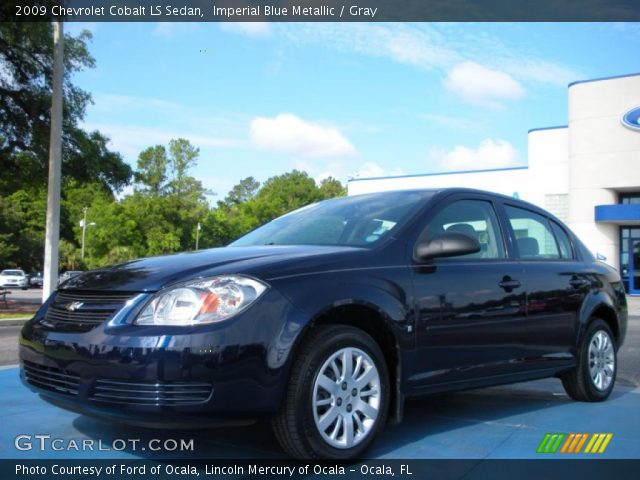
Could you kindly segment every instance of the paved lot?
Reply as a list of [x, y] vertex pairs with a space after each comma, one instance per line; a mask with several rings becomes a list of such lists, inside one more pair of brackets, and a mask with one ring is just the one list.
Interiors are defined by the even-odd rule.
[[42, 296], [43, 294], [42, 289], [31, 289], [25, 290], [10, 288], [9, 291], [11, 292], [8, 297], [8, 300], [15, 300], [31, 304], [37, 305], [42, 303]]
[[[13, 325], [3, 326], [0, 321], [0, 365], [7, 365], [16, 364], [18, 361], [18, 337], [20, 330], [20, 325]], [[2, 395], [0, 392], [0, 399]]]
[[[408, 402], [404, 423], [398, 426], [388, 427], [369, 453], [370, 458], [392, 459], [429, 458], [541, 458], [535, 451], [547, 432], [608, 432], [613, 433], [613, 439], [600, 458], [627, 458], [640, 459], [640, 387], [640, 316], [631, 318], [627, 340], [620, 354], [620, 375], [618, 384], [609, 402], [594, 404], [573, 402], [564, 393], [558, 380], [553, 379], [432, 397]], [[187, 452], [155, 452], [127, 447], [122, 451], [93, 451], [93, 458], [277, 458], [282, 456], [266, 421], [250, 427], [193, 431], [162, 431], [114, 425], [60, 410], [49, 405], [20, 384], [16, 366], [0, 367], [0, 398], [4, 407], [0, 410], [0, 458], [83, 458], [87, 453], [72, 451], [17, 451], [14, 446], [14, 438], [21, 434], [50, 434], [56, 438], [100, 441], [109, 446], [114, 439], [140, 439], [139, 445], [145, 446], [150, 439], [194, 439], [195, 450]], [[17, 335], [17, 328], [0, 327], [0, 346], [13, 342]], [[556, 454], [547, 458], [566, 458], [566, 455]], [[594, 458], [581, 453], [573, 458]], [[12, 361], [10, 352], [5, 359]]]
[[[572, 402], [562, 391], [559, 381], [550, 379], [529, 383], [439, 396], [409, 403], [404, 422], [398, 426], [388, 427], [368, 454], [370, 458], [391, 459], [432, 458], [463, 458], [474, 459], [497, 458], [541, 458], [535, 451], [547, 432], [611, 432], [614, 436], [606, 451], [597, 458], [640, 458], [640, 418], [637, 414], [640, 403], [640, 389], [618, 386], [608, 402], [595, 404]], [[135, 451], [129, 447], [122, 451], [93, 451], [92, 458], [279, 458], [283, 456], [266, 422], [249, 427], [192, 431], [169, 431], [135, 428], [106, 423], [51, 407], [20, 385], [16, 368], [0, 369], [0, 388], [4, 407], [0, 412], [0, 458], [47, 458], [58, 459], [87, 457], [86, 453], [74, 451], [17, 451], [14, 446], [14, 438], [18, 435], [50, 434], [67, 442], [73, 439], [80, 444], [85, 438], [100, 441], [107, 447], [116, 439], [140, 439], [139, 445], [143, 447], [152, 439], [193, 439], [195, 449], [189, 452], [152, 452], [148, 449]], [[550, 458], [566, 458], [566, 455], [546, 455]]]

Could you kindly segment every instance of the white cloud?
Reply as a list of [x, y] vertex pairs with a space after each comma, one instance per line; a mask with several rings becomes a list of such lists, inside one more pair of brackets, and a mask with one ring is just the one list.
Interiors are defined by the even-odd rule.
[[505, 72], [491, 69], [474, 62], [467, 61], [459, 64], [449, 71], [447, 77], [443, 80], [444, 85], [448, 90], [457, 95], [464, 101], [468, 103], [496, 109], [501, 107], [503, 101], [521, 98], [525, 95], [525, 91], [521, 84]]
[[458, 64], [471, 61], [484, 65], [491, 70], [501, 71], [521, 81], [566, 87], [566, 83], [585, 77], [584, 73], [570, 66], [539, 57], [534, 52], [524, 52], [519, 45], [507, 45], [497, 37], [484, 32], [479, 32], [453, 24], [413, 24], [321, 23], [274, 24], [273, 31], [294, 43], [300, 44], [311, 43], [326, 46], [342, 51], [354, 52], [374, 57], [387, 58], [395, 62], [426, 70], [449, 70]]
[[388, 58], [403, 64], [429, 69], [443, 65], [447, 65], [460, 58], [457, 52], [439, 44], [438, 33], [427, 27], [418, 27], [400, 24], [392, 26], [388, 26], [359, 23], [342, 24], [338, 23], [306, 23], [302, 24], [278, 24], [279, 31], [288, 39], [296, 43], [318, 43], [346, 51], [353, 51], [371, 56]]
[[307, 157], [341, 157], [354, 155], [356, 151], [352, 144], [336, 127], [303, 120], [295, 115], [288, 113], [282, 113], [272, 118], [262, 117], [255, 117], [250, 124], [250, 142], [256, 149], [287, 153]]
[[171, 131], [148, 127], [121, 124], [91, 123], [85, 123], [82, 127], [88, 130], [98, 130], [105, 135], [110, 138], [109, 147], [119, 152], [129, 161], [135, 161], [141, 151], [151, 146], [159, 144], [166, 145], [171, 139], [184, 138], [188, 140], [196, 147], [230, 148], [238, 146], [240, 142], [235, 139], [202, 135], [181, 131]]
[[481, 142], [477, 148], [472, 148], [461, 145], [455, 146], [452, 150], [434, 149], [430, 150], [428, 154], [429, 160], [435, 164], [437, 169], [445, 171], [461, 171], [485, 169], [514, 167], [524, 165], [517, 151], [508, 141], [502, 140], [486, 139]]
[[[379, 164], [375, 162], [367, 162], [360, 166], [360, 167], [353, 176], [357, 178], [386, 177], [392, 175], [392, 174], [388, 172]], [[400, 175], [400, 173], [395, 173], [395, 175]]]
[[219, 28], [223, 31], [245, 35], [251, 37], [265, 37], [271, 35], [271, 28], [269, 22], [222, 22]]

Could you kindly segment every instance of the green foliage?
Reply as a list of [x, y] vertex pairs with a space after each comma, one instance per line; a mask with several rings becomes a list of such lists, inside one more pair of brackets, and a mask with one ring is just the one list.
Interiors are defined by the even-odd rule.
[[321, 199], [328, 199], [336, 197], [347, 196], [347, 191], [346, 187], [342, 185], [340, 181], [332, 177], [329, 177], [322, 180], [319, 186], [320, 195]]
[[[0, 180], [0, 195], [7, 195], [23, 188], [45, 188], [48, 169], [52, 72], [53, 68], [53, 52], [52, 25], [48, 22], [30, 23], [0, 22], [0, 128], [0, 163], [3, 174]], [[91, 40], [91, 35], [87, 30], [76, 37], [66, 35], [64, 41], [65, 57], [63, 116], [63, 176], [67, 179], [76, 179], [83, 182], [98, 180], [112, 190], [119, 190], [129, 182], [132, 171], [117, 153], [110, 152], [106, 146], [108, 139], [98, 132], [86, 133], [77, 126], [83, 118], [86, 107], [91, 101], [91, 96], [70, 82], [73, 74], [81, 70], [94, 67], [96, 63], [87, 48], [87, 42]]]
[[143, 185], [148, 192], [154, 195], [160, 195], [165, 187], [167, 179], [167, 171], [168, 161], [165, 147], [157, 144], [156, 146], [147, 148], [139, 155], [137, 163], [137, 170], [135, 174], [136, 181]]
[[212, 246], [219, 246], [227, 244], [262, 224], [291, 211], [314, 202], [338, 196], [346, 195], [346, 188], [338, 181], [332, 178], [322, 181], [319, 186], [307, 173], [295, 170], [269, 179], [262, 186], [252, 177], [248, 177], [242, 180], [232, 189], [223, 202], [218, 202], [218, 208], [209, 212], [205, 218], [201, 245]]

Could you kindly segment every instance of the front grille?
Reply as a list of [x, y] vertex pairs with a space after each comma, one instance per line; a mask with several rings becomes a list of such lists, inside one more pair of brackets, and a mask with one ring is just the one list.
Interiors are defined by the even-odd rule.
[[41, 365], [25, 360], [23, 363], [23, 374], [26, 381], [35, 387], [46, 390], [69, 395], [77, 395], [79, 387], [79, 377], [68, 373], [58, 368]]
[[125, 304], [133, 295], [129, 293], [89, 292], [73, 292], [59, 291], [47, 311], [42, 324], [49, 327], [53, 327], [61, 331], [86, 332], [112, 318]]
[[108, 403], [165, 406], [171, 406], [195, 404], [200, 404], [206, 402], [212, 394], [212, 385], [208, 383], [179, 382], [151, 383], [134, 382], [99, 379], [94, 386], [91, 400]]

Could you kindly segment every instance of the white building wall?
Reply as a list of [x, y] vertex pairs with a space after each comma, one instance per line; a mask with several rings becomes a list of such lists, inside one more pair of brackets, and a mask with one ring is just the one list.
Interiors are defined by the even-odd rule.
[[528, 137], [528, 155], [529, 167], [532, 173], [530, 190], [526, 199], [532, 203], [546, 209], [564, 221], [568, 220], [569, 167], [568, 160], [568, 127], [555, 127], [553, 128], [530, 130]]
[[594, 222], [594, 206], [617, 203], [619, 192], [631, 189], [640, 191], [640, 133], [621, 126], [621, 116], [635, 106], [640, 105], [640, 76], [627, 77], [572, 84], [569, 88], [569, 225], [591, 250], [606, 256], [608, 263], [618, 267], [619, 249], [619, 225]]

